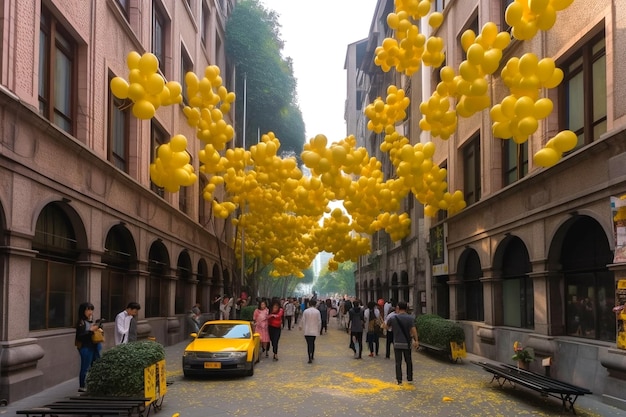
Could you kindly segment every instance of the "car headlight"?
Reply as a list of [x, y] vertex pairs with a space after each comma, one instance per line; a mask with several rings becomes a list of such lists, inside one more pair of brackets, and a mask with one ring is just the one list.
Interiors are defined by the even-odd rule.
[[227, 357], [232, 358], [242, 358], [247, 356], [247, 352], [245, 351], [238, 351], [234, 352], [227, 352]]
[[190, 351], [184, 351], [183, 356], [184, 357], [190, 358], [192, 359], [197, 357], [196, 352]]

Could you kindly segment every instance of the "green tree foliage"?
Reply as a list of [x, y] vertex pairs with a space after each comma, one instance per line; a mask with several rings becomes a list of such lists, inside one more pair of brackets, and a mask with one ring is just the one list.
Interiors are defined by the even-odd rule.
[[279, 32], [278, 15], [273, 11], [268, 11], [256, 0], [238, 1], [226, 24], [226, 53], [236, 69], [236, 124], [239, 133], [237, 141], [241, 144], [243, 123], [244, 91], [244, 76], [246, 80], [246, 146], [257, 141], [258, 132], [263, 134], [272, 130], [281, 142], [281, 152], [293, 153], [299, 158], [305, 139], [305, 128], [303, 118], [297, 102], [296, 85], [291, 59], [282, 57], [281, 52], [283, 45]]
[[353, 262], [348, 261], [340, 264], [337, 271], [328, 271], [328, 268], [323, 269], [314, 286], [314, 290], [319, 294], [323, 295], [328, 294], [354, 294], [355, 282], [354, 272], [355, 266]]

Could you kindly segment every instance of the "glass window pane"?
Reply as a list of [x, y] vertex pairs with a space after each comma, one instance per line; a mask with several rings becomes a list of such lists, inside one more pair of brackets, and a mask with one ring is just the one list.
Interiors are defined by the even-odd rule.
[[30, 294], [30, 304], [29, 327], [30, 330], [40, 330], [46, 328], [46, 316], [47, 294], [47, 262], [37, 259], [33, 259], [31, 263]]
[[[593, 63], [592, 71], [593, 87], [593, 112], [594, 122], [606, 117], [607, 113], [606, 74], [606, 57], [602, 56]], [[594, 140], [598, 137], [594, 135]]]
[[584, 127], [584, 100], [583, 77], [583, 73], [580, 72], [569, 80], [566, 87], [567, 89], [567, 102], [568, 109], [567, 129], [577, 132]]
[[503, 324], [507, 326], [521, 327], [521, 316], [520, 301], [521, 287], [519, 278], [504, 279], [502, 283], [503, 293]]
[[73, 299], [74, 277], [74, 270], [73, 265], [53, 262], [49, 262], [49, 284], [50, 288], [49, 293], [48, 320], [48, 328], [73, 327]]
[[[38, 95], [42, 98], [48, 99], [48, 76], [49, 74], [47, 70], [48, 54], [48, 36], [44, 31], [40, 31], [40, 35], [39, 66], [39, 78]], [[41, 103], [40, 106], [40, 113], [45, 114], [46, 111], [45, 104]]]

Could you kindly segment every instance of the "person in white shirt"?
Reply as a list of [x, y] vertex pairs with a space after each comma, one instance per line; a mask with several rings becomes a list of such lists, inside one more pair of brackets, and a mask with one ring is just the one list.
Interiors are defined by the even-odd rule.
[[229, 320], [230, 318], [231, 309], [233, 305], [234, 300], [228, 297], [229, 296], [224, 296], [220, 305], [220, 320]]
[[131, 322], [141, 308], [139, 303], [134, 302], [130, 302], [127, 306], [127, 308], [121, 312], [116, 316], [115, 323], [115, 329], [114, 333], [115, 345], [125, 344], [129, 342], [129, 333], [131, 325]]
[[313, 299], [309, 301], [309, 306], [302, 314], [302, 318], [299, 329], [304, 331], [304, 335], [307, 343], [308, 361], [309, 365], [314, 360], [315, 344], [316, 335], [320, 334], [322, 327], [322, 320], [320, 311], [316, 307], [317, 302]]

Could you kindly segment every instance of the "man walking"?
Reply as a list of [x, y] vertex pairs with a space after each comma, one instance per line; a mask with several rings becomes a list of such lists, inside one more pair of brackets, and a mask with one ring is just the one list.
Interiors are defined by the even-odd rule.
[[115, 345], [125, 344], [129, 342], [129, 335], [131, 324], [132, 319], [138, 314], [138, 310], [141, 308], [139, 303], [134, 302], [130, 302], [127, 306], [127, 308], [121, 312], [116, 316], [114, 333]]
[[316, 300], [309, 300], [309, 307], [303, 312], [300, 326], [300, 330], [304, 330], [304, 335], [307, 343], [308, 361], [309, 365], [314, 359], [315, 345], [316, 335], [321, 332], [322, 324], [321, 313], [316, 307]]
[[397, 316], [387, 319], [393, 331], [396, 379], [399, 386], [402, 384], [402, 359], [404, 358], [407, 370], [407, 382], [412, 383], [413, 379], [412, 352], [412, 348], [419, 346], [417, 330], [414, 323], [414, 316], [407, 314], [407, 303], [404, 301], [399, 301], [397, 305]]

